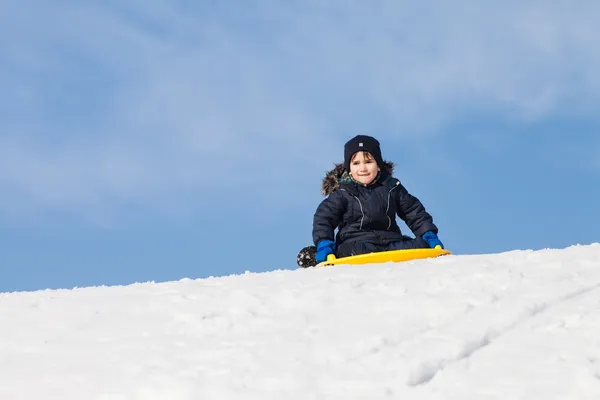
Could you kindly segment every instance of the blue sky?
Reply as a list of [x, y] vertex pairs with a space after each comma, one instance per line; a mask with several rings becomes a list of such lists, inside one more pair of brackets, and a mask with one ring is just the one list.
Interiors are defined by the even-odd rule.
[[48, 2], [8, 1], [0, 17], [0, 280], [0, 291], [124, 284], [149, 280], [160, 281], [294, 268], [297, 251], [311, 241], [312, 215], [320, 200], [320, 182], [326, 170], [342, 160], [344, 142], [358, 133], [368, 133], [380, 139], [384, 157], [397, 163], [396, 175], [433, 215], [447, 249], [460, 254], [557, 247], [596, 242], [600, 236], [600, 100], [599, 3], [594, 1], [567, 2], [509, 1], [491, 5], [475, 1], [442, 2], [378, 1], [260, 1], [160, 1]]

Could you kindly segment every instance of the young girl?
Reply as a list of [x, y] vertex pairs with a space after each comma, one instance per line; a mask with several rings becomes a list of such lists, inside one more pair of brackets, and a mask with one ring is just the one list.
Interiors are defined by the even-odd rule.
[[[420, 201], [409, 193], [398, 180], [392, 176], [394, 163], [383, 161], [379, 143], [374, 137], [359, 135], [346, 142], [344, 149], [344, 163], [336, 165], [334, 169], [327, 173], [323, 181], [323, 195], [329, 196], [320, 203], [314, 215], [312, 236], [315, 246], [304, 247], [298, 255], [298, 266], [309, 267], [326, 260], [329, 254], [335, 254], [337, 258], [367, 253], [403, 249], [444, 247], [437, 235], [438, 229]], [[417, 238], [403, 235], [396, 222], [396, 214], [404, 221]], [[337, 234], [334, 239], [334, 232], [337, 227]]]

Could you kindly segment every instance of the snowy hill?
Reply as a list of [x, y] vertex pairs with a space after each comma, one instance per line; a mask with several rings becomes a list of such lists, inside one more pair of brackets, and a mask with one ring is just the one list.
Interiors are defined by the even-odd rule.
[[600, 399], [600, 244], [558, 250], [518, 251], [492, 255], [454, 256], [396, 264], [332, 267], [308, 270], [286, 271], [164, 283], [146, 283], [127, 286], [0, 294], [0, 400], [61, 399], [85, 400], [299, 399]]

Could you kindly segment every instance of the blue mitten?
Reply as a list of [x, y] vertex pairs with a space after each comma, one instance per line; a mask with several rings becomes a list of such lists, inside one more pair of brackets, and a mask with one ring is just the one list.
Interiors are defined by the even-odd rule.
[[333, 254], [335, 250], [335, 244], [333, 241], [329, 240], [321, 240], [317, 245], [316, 249], [317, 249], [315, 258], [317, 263], [322, 263], [320, 262], [326, 261], [327, 257], [329, 254]]
[[443, 244], [435, 233], [431, 231], [429, 231], [422, 235], [423, 240], [427, 242], [431, 248], [436, 248], [434, 247], [439, 246], [443, 249], [444, 249], [444, 245]]

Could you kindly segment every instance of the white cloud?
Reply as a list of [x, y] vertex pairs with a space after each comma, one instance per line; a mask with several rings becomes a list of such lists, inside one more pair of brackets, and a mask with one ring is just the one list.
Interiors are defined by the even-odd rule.
[[[264, 1], [256, 3], [178, 6], [160, 1], [106, 3], [102, 6], [60, 6], [39, 1], [33, 6], [7, 5], [10, 22], [0, 26], [1, 64], [5, 66], [0, 82], [5, 89], [0, 97], [0, 106], [8, 115], [2, 123], [0, 188], [13, 194], [7, 197], [45, 207], [94, 208], [101, 204], [125, 202], [152, 204], [212, 181], [207, 170], [219, 165], [221, 181], [257, 169], [271, 181], [280, 181], [293, 174], [319, 170], [342, 157], [340, 146], [349, 136], [385, 125], [386, 129], [374, 135], [396, 139], [433, 133], [476, 109], [513, 119], [540, 120], [557, 113], [592, 115], [600, 96], [600, 54], [596, 51], [600, 5], [595, 2], [505, 2], [492, 5], [474, 1], [417, 3], [392, 1], [349, 3], [315, 1], [287, 2]], [[268, 168], [266, 162], [274, 163], [278, 168]]]

